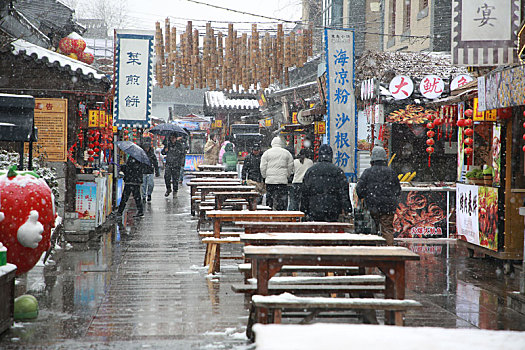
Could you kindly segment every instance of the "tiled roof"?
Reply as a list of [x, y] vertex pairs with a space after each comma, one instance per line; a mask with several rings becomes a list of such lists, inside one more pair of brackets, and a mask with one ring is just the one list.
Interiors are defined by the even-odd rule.
[[12, 47], [11, 52], [16, 55], [23, 55], [32, 58], [49, 66], [55, 66], [57, 65], [61, 68], [67, 70], [72, 74], [78, 75], [86, 79], [93, 79], [97, 81], [103, 81], [108, 83], [110, 82], [108, 77], [89, 65], [58, 53], [30, 43], [22, 39], [19, 39], [11, 43]]
[[259, 104], [257, 99], [253, 98], [228, 98], [223, 91], [207, 91], [205, 94], [205, 103], [206, 107], [211, 108], [229, 109], [254, 110], [259, 108]]

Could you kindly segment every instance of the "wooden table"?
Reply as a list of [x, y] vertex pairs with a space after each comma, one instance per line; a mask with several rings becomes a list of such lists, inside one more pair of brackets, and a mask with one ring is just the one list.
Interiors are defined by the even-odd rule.
[[240, 241], [248, 245], [256, 245], [260, 246], [273, 245], [315, 246], [376, 246], [385, 244], [386, 240], [380, 236], [348, 233], [296, 233], [298, 232], [284, 233], [281, 232], [277, 233], [267, 233], [245, 234], [240, 234]]
[[[268, 281], [285, 265], [345, 266], [378, 267], [385, 275], [385, 298], [394, 299], [405, 299], [405, 261], [419, 260], [419, 256], [408, 249], [403, 247], [364, 247], [360, 246], [346, 247], [330, 247], [326, 246], [320, 247], [294, 246], [252, 246], [244, 246], [245, 257], [256, 263], [255, 274], [257, 281], [257, 295], [268, 295]], [[257, 313], [257, 319], [259, 323], [267, 323], [267, 309]], [[393, 316], [390, 312], [387, 317], [388, 323], [394, 323]]]
[[202, 164], [198, 166], [198, 171], [223, 171], [225, 170], [225, 166], [219, 164], [213, 165], [206, 164]]
[[201, 186], [221, 186], [226, 187], [233, 186], [237, 186], [241, 185], [241, 181], [236, 179], [222, 179], [223, 181], [216, 181], [219, 179], [206, 179], [206, 181], [196, 181], [200, 179], [195, 179], [187, 183], [188, 186], [190, 186], [190, 196], [191, 214], [194, 215], [195, 211], [194, 201], [193, 198], [197, 192], [197, 188]]
[[215, 198], [215, 206], [217, 210], [221, 210], [224, 202], [228, 199], [240, 199], [248, 201], [248, 210], [257, 210], [257, 200], [260, 194], [257, 192], [244, 192], [228, 191], [226, 192], [214, 192]]
[[354, 226], [350, 223], [330, 222], [270, 222], [272, 223], [264, 222], [258, 222], [236, 221], [235, 225], [243, 227], [246, 234], [262, 233], [269, 232], [300, 232], [307, 233], [305, 232], [318, 233], [342, 233], [346, 230], [350, 229]]
[[185, 174], [199, 178], [207, 177], [228, 178], [238, 178], [238, 173], [236, 172], [229, 172], [223, 171], [225, 172], [211, 171], [192, 171]]
[[200, 186], [198, 187], [201, 192], [201, 201], [204, 201], [206, 196], [207, 195], [211, 193], [230, 192], [244, 192], [253, 191], [257, 188], [255, 186], [243, 185], [225, 186], [221, 185], [206, 186]]
[[[220, 240], [220, 234], [223, 221], [224, 222], [245, 221], [253, 220], [262, 221], [297, 221], [305, 215], [303, 212], [297, 211], [251, 211], [247, 210], [239, 211], [211, 210], [206, 213], [208, 217], [213, 220], [214, 239]], [[220, 271], [220, 241], [208, 245], [206, 251], [206, 255], [211, 258], [206, 260], [210, 267], [209, 270], [211, 273]]]

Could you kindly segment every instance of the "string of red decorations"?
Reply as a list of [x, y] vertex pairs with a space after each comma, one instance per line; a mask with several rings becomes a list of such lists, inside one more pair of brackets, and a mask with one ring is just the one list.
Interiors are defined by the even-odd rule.
[[434, 151], [434, 147], [435, 142], [433, 138], [436, 134], [432, 129], [435, 127], [434, 122], [430, 121], [431, 122], [428, 122], [426, 126], [429, 130], [427, 131], [427, 135], [429, 138], [426, 142], [427, 146], [426, 151], [428, 154], [428, 167], [432, 166], [431, 165], [431, 156]]
[[459, 132], [463, 132], [463, 142], [464, 152], [467, 156], [467, 171], [472, 161], [473, 148], [472, 147], [474, 143], [472, 136], [475, 134], [472, 128], [473, 124], [473, 120], [472, 119], [473, 113], [472, 109], [466, 109], [464, 113], [464, 119], [459, 119], [456, 125], [460, 128], [464, 128], [463, 130], [459, 130]]

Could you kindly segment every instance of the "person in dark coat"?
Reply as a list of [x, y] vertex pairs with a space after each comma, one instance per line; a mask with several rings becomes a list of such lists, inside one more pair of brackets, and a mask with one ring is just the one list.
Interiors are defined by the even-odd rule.
[[257, 143], [252, 146], [251, 152], [245, 159], [243, 165], [241, 175], [241, 179], [248, 185], [252, 185], [256, 187], [256, 190], [260, 195], [258, 203], [262, 203], [262, 197], [265, 192], [265, 186], [263, 178], [261, 174], [260, 168], [260, 164], [262, 155], [261, 151], [260, 144]]
[[184, 156], [184, 152], [183, 145], [181, 141], [182, 137], [177, 137], [175, 134], [171, 135], [165, 140], [164, 147], [161, 153], [166, 156], [165, 172], [164, 176], [166, 188], [165, 196], [167, 197], [172, 191], [172, 185], [174, 194], [176, 194], [178, 190], [179, 179], [180, 175], [180, 169], [183, 162]]
[[305, 214], [307, 221], [317, 221], [336, 222], [341, 214], [347, 214], [351, 212], [352, 208], [349, 195], [349, 187], [348, 182], [343, 170], [332, 164], [333, 151], [330, 146], [325, 144], [320, 146], [318, 158], [318, 162], [309, 168], [304, 175], [301, 196], [301, 209]]
[[122, 165], [121, 169], [124, 174], [124, 186], [121, 201], [119, 205], [117, 213], [119, 216], [123, 214], [126, 204], [131, 194], [133, 194], [134, 199], [136, 203], [137, 209], [137, 213], [135, 217], [143, 216], [143, 207], [141, 199], [140, 188], [142, 184], [143, 178], [143, 174], [145, 169], [145, 165], [136, 159], [129, 155], [127, 162], [123, 165]]
[[373, 148], [371, 158], [371, 168], [366, 169], [363, 173], [357, 184], [356, 191], [359, 198], [363, 199], [375, 222], [377, 227], [381, 226], [381, 232], [388, 245], [393, 245], [394, 239], [393, 221], [395, 212], [398, 205], [398, 198], [401, 192], [401, 188], [399, 180], [396, 174], [391, 168], [387, 166], [387, 157], [385, 149], [377, 146]]
[[150, 202], [152, 193], [154, 188], [154, 182], [153, 173], [156, 177], [160, 177], [160, 173], [157, 158], [153, 149], [151, 145], [151, 138], [145, 137], [142, 142], [141, 146], [147, 154], [150, 161], [150, 165], [144, 165], [144, 169], [142, 187], [142, 200]]

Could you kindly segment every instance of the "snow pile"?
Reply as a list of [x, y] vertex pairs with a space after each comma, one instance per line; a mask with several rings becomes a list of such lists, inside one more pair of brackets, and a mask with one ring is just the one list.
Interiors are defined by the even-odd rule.
[[35, 210], [31, 210], [30, 214], [27, 220], [24, 224], [20, 226], [17, 232], [17, 238], [20, 244], [25, 247], [32, 248], [37, 248], [39, 243], [42, 239], [42, 233], [44, 232], [44, 228], [42, 224], [38, 221], [39, 217], [39, 213]]
[[471, 350], [523, 350], [525, 346], [525, 332], [483, 330], [475, 329], [453, 329], [422, 327], [404, 327], [368, 325], [324, 324], [320, 323], [311, 325], [268, 325], [256, 324], [253, 328], [256, 334], [256, 350], [263, 350], [316, 350], [320, 349], [341, 350], [346, 349], [389, 350], [448, 350], [452, 349]]

